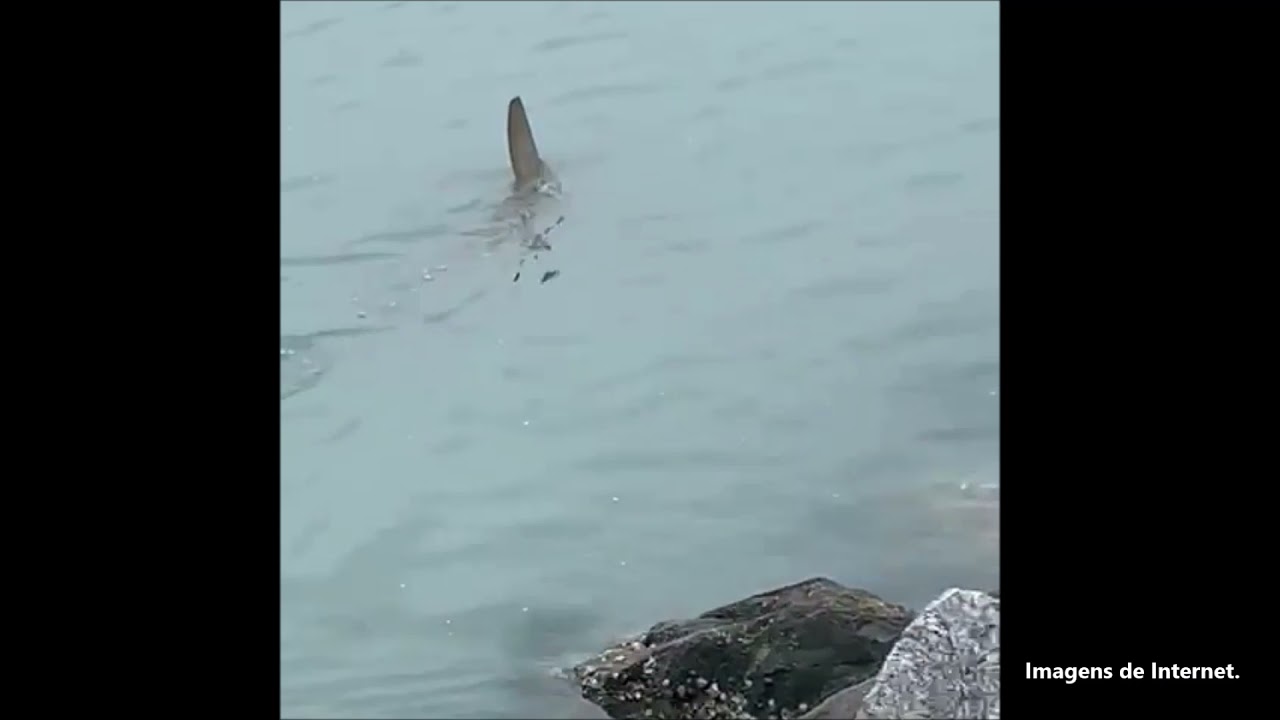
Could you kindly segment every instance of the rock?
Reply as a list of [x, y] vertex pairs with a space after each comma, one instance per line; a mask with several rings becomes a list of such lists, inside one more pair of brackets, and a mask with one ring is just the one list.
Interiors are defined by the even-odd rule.
[[568, 708], [564, 716], [565, 720], [611, 720], [609, 716], [603, 709], [583, 697], [573, 702]]
[[913, 616], [907, 608], [887, 602], [865, 591], [845, 587], [825, 578], [814, 578], [715, 609], [690, 620], [660, 623], [641, 636], [611, 647], [599, 656], [572, 669], [585, 698], [600, 706], [612, 718], [669, 718], [707, 720], [726, 718], [771, 718], [788, 720], [842, 689], [873, 678]]
[[951, 718], [962, 720], [999, 717], [999, 642], [1000, 600], [989, 593], [952, 588], [929, 604], [906, 630], [889, 655], [866, 694], [856, 715], [842, 715], [861, 719], [900, 718]]
[[873, 684], [875, 679], [871, 678], [848, 687], [832, 695], [810, 711], [802, 716], [799, 720], [845, 720], [855, 717], [858, 710], [861, 706], [865, 696]]

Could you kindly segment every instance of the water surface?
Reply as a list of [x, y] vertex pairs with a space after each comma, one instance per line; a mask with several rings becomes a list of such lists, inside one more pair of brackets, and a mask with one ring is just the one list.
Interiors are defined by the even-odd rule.
[[[289, 717], [524, 717], [568, 714], [575, 705], [547, 672], [624, 633], [813, 575], [825, 575], [917, 607], [949, 585], [996, 587], [999, 406], [998, 9], [994, 3], [287, 3], [281, 5], [281, 713]], [[515, 230], [493, 216], [507, 189], [504, 109], [517, 93], [524, 98], [541, 151], [562, 182], [565, 196], [530, 220], [541, 228], [565, 217], [536, 261], [511, 241]]]

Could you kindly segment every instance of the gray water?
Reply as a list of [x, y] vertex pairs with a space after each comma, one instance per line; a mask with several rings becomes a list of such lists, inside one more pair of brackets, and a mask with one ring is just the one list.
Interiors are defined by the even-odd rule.
[[[824, 575], [918, 608], [947, 586], [998, 587], [999, 384], [998, 9], [994, 3], [287, 3], [281, 7], [281, 713], [291, 717], [517, 717], [566, 715], [578, 710], [552, 671], [627, 633], [813, 575]], [[563, 197], [544, 203], [531, 223], [541, 229], [563, 216], [537, 260], [513, 241], [518, 229], [493, 212], [509, 191], [504, 112], [511, 96], [522, 95], [542, 153], [563, 184]]]

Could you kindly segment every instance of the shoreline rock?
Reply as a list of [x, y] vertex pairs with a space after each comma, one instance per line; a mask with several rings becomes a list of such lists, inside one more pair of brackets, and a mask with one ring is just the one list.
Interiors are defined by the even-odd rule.
[[988, 593], [950, 588], [918, 614], [863, 590], [846, 587], [826, 578], [811, 578], [705, 612], [694, 619], [658, 623], [646, 632], [614, 645], [570, 671], [583, 697], [613, 719], [642, 718], [681, 720], [822, 720], [830, 718], [999, 718], [999, 600]]
[[930, 603], [907, 629], [894, 647], [861, 705], [856, 718], [999, 718], [1000, 657], [999, 646], [1000, 602], [997, 596], [979, 591], [952, 588]]

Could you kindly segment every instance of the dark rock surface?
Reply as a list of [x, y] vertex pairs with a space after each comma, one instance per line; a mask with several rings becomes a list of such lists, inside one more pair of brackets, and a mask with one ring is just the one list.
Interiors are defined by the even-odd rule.
[[825, 578], [814, 578], [715, 609], [690, 620], [659, 623], [641, 636], [618, 645], [572, 669], [584, 697], [598, 705], [612, 718], [772, 718], [783, 720], [798, 717], [829, 696], [873, 678], [914, 615], [907, 608], [887, 602], [866, 591], [846, 587]]
[[863, 703], [864, 698], [875, 682], [874, 678], [848, 687], [830, 696], [803, 716], [799, 720], [849, 720], [855, 718]]

